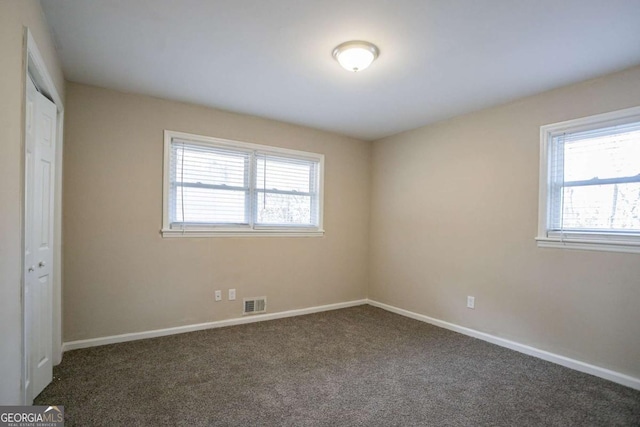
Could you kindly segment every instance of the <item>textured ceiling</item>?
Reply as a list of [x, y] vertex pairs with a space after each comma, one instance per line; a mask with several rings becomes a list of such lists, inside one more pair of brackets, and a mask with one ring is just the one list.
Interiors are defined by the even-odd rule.
[[[209, 106], [314, 127], [368, 140], [372, 140], [460, 114], [640, 64], [640, 0], [208, 0], [42, 0], [43, 8], [57, 43], [66, 78], [71, 81]], [[352, 38], [373, 41], [380, 49], [380, 58], [368, 69], [356, 74], [344, 71], [330, 55], [333, 47]]]

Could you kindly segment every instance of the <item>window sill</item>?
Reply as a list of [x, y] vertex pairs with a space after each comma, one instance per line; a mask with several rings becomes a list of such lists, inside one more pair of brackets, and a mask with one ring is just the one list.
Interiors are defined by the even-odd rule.
[[560, 238], [543, 236], [545, 237], [536, 237], [538, 247], [551, 248], [556, 248], [580, 250], [602, 251], [611, 252], [636, 253], [640, 253], [640, 240], [632, 241], [626, 241], [586, 239], [571, 237]]
[[194, 229], [162, 229], [161, 234], [163, 238], [204, 237], [320, 237], [324, 236], [324, 230], [310, 230], [282, 229], [277, 230], [273, 229], [240, 229], [234, 230]]

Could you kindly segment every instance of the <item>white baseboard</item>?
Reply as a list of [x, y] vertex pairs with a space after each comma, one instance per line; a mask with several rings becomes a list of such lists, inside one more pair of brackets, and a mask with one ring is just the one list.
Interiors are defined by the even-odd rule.
[[67, 351], [84, 348], [151, 338], [209, 329], [257, 322], [278, 319], [321, 312], [367, 304], [367, 299], [346, 302], [286, 311], [282, 312], [255, 315], [197, 324], [147, 331], [117, 335], [90, 339], [65, 342], [62, 347], [63, 351]]
[[367, 300], [368, 304], [400, 315], [431, 324], [492, 343], [501, 346], [554, 363], [582, 372], [615, 382], [640, 391], [640, 379], [614, 371], [539, 349], [472, 329], [392, 306], [372, 300]]

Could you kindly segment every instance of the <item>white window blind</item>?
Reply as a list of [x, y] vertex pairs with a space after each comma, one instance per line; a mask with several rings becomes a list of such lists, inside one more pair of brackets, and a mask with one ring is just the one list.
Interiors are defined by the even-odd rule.
[[596, 231], [605, 231], [615, 233], [640, 233], [640, 122], [591, 130], [565, 133], [553, 137], [554, 153], [552, 173], [552, 217], [551, 230]]
[[640, 106], [630, 109], [549, 125], [541, 127], [540, 207], [539, 212], [538, 245], [542, 246], [640, 253]]
[[292, 234], [306, 232], [322, 232], [322, 171], [323, 157], [316, 154], [166, 131], [165, 136], [165, 217], [162, 235], [181, 235], [252, 234]]
[[179, 140], [173, 140], [171, 152], [171, 188], [170, 207], [172, 224], [249, 224], [247, 210], [249, 194], [249, 173], [250, 152], [199, 145]]
[[257, 197], [256, 210], [256, 223], [261, 224], [305, 226], [317, 226], [318, 211], [317, 162], [276, 156], [265, 154], [257, 154], [256, 193]]

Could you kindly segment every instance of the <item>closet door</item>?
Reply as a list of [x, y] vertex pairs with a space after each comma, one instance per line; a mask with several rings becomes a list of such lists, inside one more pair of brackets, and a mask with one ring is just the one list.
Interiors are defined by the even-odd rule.
[[25, 221], [25, 309], [26, 313], [25, 330], [25, 343], [27, 358], [27, 381], [25, 385], [30, 392], [26, 396], [35, 397], [52, 381], [53, 291], [53, 240], [55, 156], [56, 118], [56, 107], [51, 101], [37, 91], [33, 95], [34, 85], [29, 81], [27, 99], [27, 137], [25, 177], [26, 204]]

